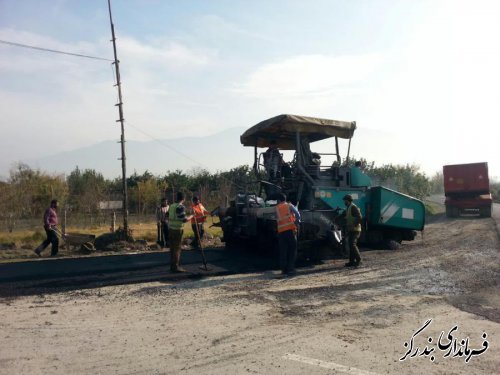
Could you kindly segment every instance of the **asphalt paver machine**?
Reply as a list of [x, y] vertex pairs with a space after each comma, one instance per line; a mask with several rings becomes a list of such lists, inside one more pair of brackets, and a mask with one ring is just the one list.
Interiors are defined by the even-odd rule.
[[[303, 217], [299, 232], [299, 249], [307, 249], [313, 252], [321, 248], [341, 249], [342, 237], [340, 215], [345, 208], [342, 198], [349, 193], [363, 215], [363, 229], [360, 241], [369, 244], [382, 244], [390, 248], [396, 248], [403, 241], [413, 241], [417, 232], [423, 230], [425, 222], [425, 207], [420, 200], [381, 186], [373, 186], [370, 177], [365, 174], [359, 166], [349, 160], [351, 140], [356, 129], [356, 123], [293, 115], [280, 115], [261, 122], [244, 132], [240, 139], [243, 146], [254, 147], [254, 171], [259, 183], [259, 190], [254, 192], [244, 191], [237, 194], [227, 207], [220, 208], [219, 213], [226, 246], [230, 246], [237, 242], [243, 242], [261, 250], [275, 247], [276, 239], [276, 193], [283, 192], [292, 203], [296, 205]], [[313, 152], [314, 142], [331, 139], [331, 150], [327, 153]], [[339, 150], [339, 140], [348, 141], [347, 154], [343, 159]], [[288, 163], [284, 161], [282, 152], [287, 150], [294, 155]], [[268, 152], [259, 152], [259, 148], [268, 148]], [[325, 164], [324, 159], [334, 160]]]

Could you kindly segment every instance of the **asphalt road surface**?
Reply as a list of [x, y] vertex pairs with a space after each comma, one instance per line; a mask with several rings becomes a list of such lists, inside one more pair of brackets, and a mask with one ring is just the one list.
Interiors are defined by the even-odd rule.
[[[30, 284], [26, 281], [3, 283], [12, 287], [0, 295], [0, 374], [15, 374], [284, 374], [495, 374], [500, 366], [500, 258], [499, 239], [494, 218], [466, 218], [448, 219], [442, 215], [430, 220], [423, 235], [394, 251], [362, 251], [363, 266], [357, 269], [345, 269], [341, 259], [301, 268], [296, 278], [282, 278], [274, 271], [254, 269], [239, 273], [173, 280], [166, 277], [155, 279], [155, 268], [136, 270], [136, 276], [143, 272], [144, 279], [126, 285], [115, 282], [99, 284], [99, 278], [87, 284], [72, 280], [64, 285], [65, 278], [46, 279]], [[158, 274], [169, 274], [159, 267]]]

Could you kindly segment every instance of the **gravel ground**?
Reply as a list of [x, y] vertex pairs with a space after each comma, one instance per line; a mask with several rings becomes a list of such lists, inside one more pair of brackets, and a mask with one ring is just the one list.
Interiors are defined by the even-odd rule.
[[[241, 374], [246, 373], [273, 374], [494, 374], [500, 365], [500, 295], [499, 291], [500, 257], [498, 236], [492, 219], [465, 218], [450, 220], [441, 217], [428, 225], [423, 236], [395, 251], [366, 251], [362, 253], [364, 266], [355, 270], [343, 269], [343, 261], [335, 260], [313, 268], [302, 269], [297, 277], [282, 279], [272, 272], [216, 277], [178, 282], [162, 282], [104, 287], [86, 290], [5, 298], [1, 299], [0, 374]], [[444, 357], [446, 352], [437, 349], [431, 354], [400, 360], [408, 350], [404, 345], [429, 318], [433, 321], [413, 342], [422, 349], [434, 347], [441, 331], [446, 335], [457, 324], [456, 336], [459, 349], [461, 340], [469, 337], [469, 348], [479, 350], [486, 340], [490, 344], [486, 351], [465, 361], [466, 356]]]

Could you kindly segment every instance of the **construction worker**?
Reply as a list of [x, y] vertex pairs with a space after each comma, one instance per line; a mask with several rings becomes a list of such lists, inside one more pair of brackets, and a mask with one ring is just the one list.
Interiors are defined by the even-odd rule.
[[359, 250], [357, 246], [357, 242], [360, 238], [362, 227], [361, 229], [362, 218], [360, 210], [353, 202], [352, 196], [348, 194], [343, 197], [343, 199], [346, 209], [342, 215], [345, 219], [346, 223], [346, 232], [349, 249], [349, 262], [345, 264], [345, 267], [357, 267], [361, 264], [361, 259]]
[[177, 192], [176, 203], [171, 204], [168, 211], [169, 221], [169, 230], [170, 252], [171, 259], [170, 260], [170, 270], [173, 272], [186, 272], [180, 265], [181, 248], [183, 233], [183, 227], [186, 222], [192, 219], [192, 215], [186, 217], [184, 202], [184, 194], [181, 192]]
[[59, 239], [56, 231], [57, 229], [58, 219], [57, 214], [58, 202], [55, 198], [50, 202], [50, 207], [45, 211], [43, 221], [45, 230], [47, 237], [34, 251], [36, 255], [41, 256], [41, 252], [50, 244], [52, 244], [51, 249], [51, 256], [57, 256], [58, 254]]
[[277, 203], [276, 207], [277, 227], [279, 248], [280, 250], [280, 266], [282, 274], [290, 276], [296, 275], [295, 264], [297, 253], [297, 231], [300, 221], [300, 215], [297, 209], [291, 204], [286, 202], [286, 195], [280, 192], [277, 196], [278, 205]]
[[201, 241], [204, 235], [204, 228], [203, 224], [206, 220], [206, 215], [210, 214], [210, 212], [206, 210], [202, 203], [200, 201], [198, 196], [193, 196], [192, 201], [192, 206], [191, 206], [193, 214], [193, 218], [191, 219], [191, 223], [192, 229], [194, 233], [194, 240], [192, 246], [197, 249], [201, 247]]
[[157, 209], [156, 214], [158, 233], [158, 237], [157, 242], [162, 248], [168, 246], [168, 229], [169, 207], [168, 202], [166, 198], [162, 198], [160, 205]]

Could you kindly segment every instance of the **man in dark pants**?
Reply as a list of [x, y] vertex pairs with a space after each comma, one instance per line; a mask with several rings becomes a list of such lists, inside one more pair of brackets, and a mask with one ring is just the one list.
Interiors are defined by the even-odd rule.
[[158, 244], [162, 247], [168, 247], [168, 218], [169, 206], [166, 198], [162, 198], [161, 203], [157, 210], [156, 217], [157, 215], [158, 237]]
[[176, 202], [169, 206], [169, 225], [170, 257], [170, 268], [171, 272], [186, 272], [180, 265], [181, 248], [184, 223], [192, 219], [192, 216], [187, 216], [185, 212], [184, 199], [184, 194], [181, 192], [177, 192]]
[[194, 240], [192, 245], [195, 249], [199, 249], [201, 246], [201, 241], [204, 236], [204, 226], [203, 224], [206, 220], [207, 215], [211, 213], [205, 209], [198, 196], [193, 196], [192, 200], [192, 204], [191, 208], [193, 213], [193, 217], [191, 220], [191, 224], [194, 235]]
[[58, 223], [57, 213], [58, 201], [54, 199], [52, 200], [49, 208], [45, 211], [43, 220], [44, 224], [44, 228], [47, 236], [47, 239], [42, 242], [34, 251], [36, 255], [41, 256], [41, 252], [50, 244], [52, 244], [51, 251], [51, 256], [57, 256], [58, 254], [59, 239], [56, 232], [56, 227]]
[[297, 209], [292, 205], [286, 202], [286, 197], [282, 192], [277, 195], [278, 204], [276, 206], [277, 228], [280, 253], [280, 266], [282, 273], [291, 276], [295, 275], [295, 264], [297, 253], [297, 230], [300, 219], [300, 215]]
[[361, 259], [359, 250], [357, 246], [357, 241], [359, 240], [361, 233], [361, 228], [362, 218], [360, 210], [353, 202], [353, 199], [351, 195], [345, 195], [343, 198], [344, 204], [346, 205], [346, 209], [343, 214], [345, 218], [346, 222], [346, 233], [348, 242], [349, 250], [349, 262], [344, 265], [347, 267], [357, 267], [361, 264]]

